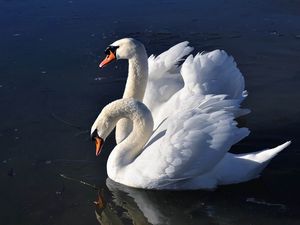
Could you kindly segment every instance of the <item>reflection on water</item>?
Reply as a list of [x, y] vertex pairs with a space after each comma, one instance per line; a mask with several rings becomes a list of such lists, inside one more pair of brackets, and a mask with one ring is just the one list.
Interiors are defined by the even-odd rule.
[[[132, 188], [116, 183], [108, 178], [106, 182], [108, 190], [100, 192], [98, 196], [97, 205], [95, 212], [97, 219], [101, 225], [112, 224], [136, 224], [140, 225], [147, 224], [161, 225], [168, 224], [176, 225], [189, 224], [258, 224], [282, 224], [281, 217], [288, 214], [291, 218], [283, 224], [294, 224], [298, 221], [293, 218], [295, 215], [290, 214], [288, 207], [283, 204], [277, 203], [271, 203], [264, 200], [260, 200], [246, 196], [251, 193], [251, 189], [260, 189], [263, 187], [256, 187], [255, 182], [250, 183], [236, 187], [233, 186], [223, 190], [215, 192], [201, 191], [151, 191]], [[241, 195], [242, 190], [246, 192]]]

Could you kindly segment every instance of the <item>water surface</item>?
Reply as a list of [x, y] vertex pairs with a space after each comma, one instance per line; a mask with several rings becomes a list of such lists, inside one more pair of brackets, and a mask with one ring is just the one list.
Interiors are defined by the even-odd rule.
[[[300, 144], [299, 140], [300, 114], [299, 100], [300, 94], [300, 22], [299, 1], [293, 0], [242, 1], [232, 0], [195, 1], [161, 0], [124, 1], [76, 0], [68, 1], [0, 0], [0, 126], [0, 177], [1, 181], [0, 192], [1, 199], [0, 222], [7, 225], [24, 224], [108, 224], [154, 224], [300, 224], [299, 190], [300, 186]], [[100, 158], [95, 157], [93, 144], [89, 139], [88, 130], [103, 106], [122, 96], [127, 74], [127, 63], [121, 61], [102, 70], [97, 67], [107, 45], [122, 37], [134, 37], [144, 42], [149, 53], [158, 54], [175, 44], [187, 39], [197, 51], [223, 49], [234, 56], [246, 80], [246, 87], [250, 95], [243, 105], [253, 111], [241, 121], [253, 131], [245, 140], [233, 147], [232, 152], [247, 152], [275, 146], [289, 140], [293, 141], [292, 145], [273, 160], [259, 179], [242, 184], [222, 187], [212, 192], [201, 191], [185, 192], [164, 192], [137, 190], [118, 185], [106, 179], [106, 160], [115, 143], [112, 135], [107, 142]], [[96, 185], [96, 189], [73, 180], [62, 178], [60, 174]], [[100, 195], [105, 202], [101, 205], [94, 205]]]

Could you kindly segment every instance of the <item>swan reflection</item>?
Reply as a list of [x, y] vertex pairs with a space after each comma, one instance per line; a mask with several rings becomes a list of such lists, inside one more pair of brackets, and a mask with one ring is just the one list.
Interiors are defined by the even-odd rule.
[[[264, 223], [279, 224], [275, 217], [278, 215], [288, 213], [280, 207], [265, 205], [260, 205], [247, 201], [248, 197], [251, 196], [252, 191], [256, 192], [259, 190], [264, 192], [264, 188], [258, 183], [253, 182], [242, 186], [233, 186], [224, 190], [211, 192], [207, 191], [160, 191], [146, 190], [131, 188], [115, 182], [107, 178], [106, 183], [108, 190], [99, 193], [98, 200], [94, 203], [97, 203], [96, 215], [97, 219], [101, 225], [106, 225], [110, 224], [114, 225], [133, 224], [140, 225], [149, 224], [160, 225], [165, 224], [177, 225], [188, 224], [195, 224], [199, 225], [204, 224], [246, 224], [260, 222]], [[264, 220], [264, 213], [275, 216]]]

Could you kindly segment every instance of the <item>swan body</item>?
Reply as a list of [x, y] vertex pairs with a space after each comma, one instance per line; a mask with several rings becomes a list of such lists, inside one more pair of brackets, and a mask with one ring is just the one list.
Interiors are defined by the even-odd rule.
[[150, 56], [148, 60], [145, 48], [141, 43], [133, 39], [127, 38], [115, 42], [110, 46], [117, 50], [108, 54], [114, 54], [116, 59], [129, 59], [129, 72], [123, 99], [117, 100], [111, 103], [104, 108], [92, 126], [91, 135], [104, 141], [116, 125], [116, 137], [117, 145], [110, 154], [107, 164], [107, 171], [110, 179], [128, 186], [149, 189], [211, 189], [221, 185], [243, 182], [257, 177], [274, 156], [291, 143], [287, 142], [275, 148], [246, 154], [236, 154], [228, 153], [232, 145], [246, 137], [249, 133], [248, 128], [238, 128], [235, 118], [248, 113], [249, 110], [240, 108], [241, 103], [248, 94], [244, 89], [244, 79], [232, 57], [221, 50], [189, 56], [184, 60], [181, 66], [177, 66], [181, 59], [192, 51], [187, 42], [180, 43], [157, 57]]

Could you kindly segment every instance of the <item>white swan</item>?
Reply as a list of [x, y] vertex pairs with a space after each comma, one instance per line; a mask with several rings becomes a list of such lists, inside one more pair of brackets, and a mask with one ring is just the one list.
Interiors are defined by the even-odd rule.
[[[211, 189], [219, 185], [243, 182], [257, 177], [263, 169], [276, 154], [288, 146], [290, 142], [285, 143], [275, 148], [248, 154], [234, 154], [228, 153], [231, 146], [247, 136], [250, 131], [246, 128], [237, 128], [235, 118], [249, 111], [240, 108], [240, 104], [247, 95], [244, 89], [244, 80], [233, 59], [223, 51], [218, 50], [204, 54], [198, 54], [194, 57], [190, 55], [181, 66], [177, 66], [178, 62], [193, 49], [187, 46], [187, 42], [180, 43], [157, 57], [152, 56], [147, 60], [146, 50], [142, 44], [134, 39], [127, 38], [114, 42], [106, 51], [107, 57], [99, 66], [103, 67], [114, 59], [129, 59], [129, 73], [123, 99], [112, 102], [103, 109], [91, 128], [91, 134], [96, 142], [96, 155], [99, 155], [104, 141], [117, 124], [116, 139], [118, 144], [110, 154], [107, 164], [108, 176], [113, 180], [128, 186], [149, 189]], [[147, 63], [149, 63], [149, 74]]]

